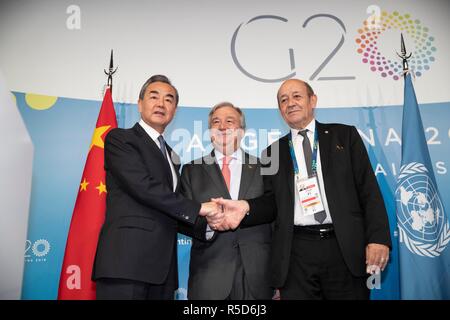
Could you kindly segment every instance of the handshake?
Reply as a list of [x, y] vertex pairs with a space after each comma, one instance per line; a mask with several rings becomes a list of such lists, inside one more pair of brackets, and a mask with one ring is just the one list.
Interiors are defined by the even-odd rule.
[[241, 221], [249, 210], [249, 206], [247, 201], [243, 200], [229, 200], [221, 198], [212, 198], [210, 202], [206, 202], [201, 205], [200, 215], [205, 217], [210, 228], [215, 231], [221, 231], [232, 230], [236, 229], [239, 225]]

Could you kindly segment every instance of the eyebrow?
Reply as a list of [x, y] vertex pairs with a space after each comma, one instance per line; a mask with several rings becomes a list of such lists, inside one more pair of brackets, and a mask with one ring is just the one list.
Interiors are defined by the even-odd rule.
[[[151, 94], [160, 94], [160, 92], [156, 90], [152, 90], [148, 92]], [[175, 96], [173, 94], [169, 93], [165, 95], [168, 97], [172, 97], [170, 98], [175, 99]]]
[[[230, 116], [226, 116], [224, 120], [231, 120], [229, 119], [233, 120], [237, 120], [236, 117]], [[221, 119], [217, 116], [215, 116], [211, 118], [211, 121], [218, 120], [219, 120]]]
[[[298, 91], [293, 91], [292, 94], [298, 94], [302, 95], [302, 92]], [[287, 97], [290, 95], [286, 94], [283, 94], [278, 97], [280, 99], [283, 97]]]

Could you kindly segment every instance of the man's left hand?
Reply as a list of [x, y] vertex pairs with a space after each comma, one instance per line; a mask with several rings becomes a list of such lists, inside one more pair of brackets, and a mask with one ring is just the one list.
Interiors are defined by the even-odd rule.
[[366, 257], [367, 273], [373, 273], [373, 268], [378, 267], [383, 272], [389, 260], [389, 247], [385, 245], [373, 243], [371, 243], [366, 246]]

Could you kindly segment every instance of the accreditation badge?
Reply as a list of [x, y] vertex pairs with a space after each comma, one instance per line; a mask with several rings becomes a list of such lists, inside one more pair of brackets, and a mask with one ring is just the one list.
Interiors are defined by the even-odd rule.
[[296, 176], [296, 183], [299, 196], [300, 205], [303, 210], [303, 214], [306, 216], [313, 215], [319, 212], [324, 211], [323, 201], [322, 201], [319, 187], [318, 180], [316, 175], [306, 178], [301, 179], [299, 176]]

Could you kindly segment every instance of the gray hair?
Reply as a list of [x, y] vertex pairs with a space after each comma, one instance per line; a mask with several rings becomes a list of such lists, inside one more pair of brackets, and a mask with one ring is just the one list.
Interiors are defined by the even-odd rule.
[[241, 109], [240, 108], [233, 105], [232, 103], [228, 102], [222, 102], [217, 104], [210, 110], [208, 117], [208, 128], [211, 129], [212, 125], [212, 117], [215, 112], [216, 111], [221, 108], [224, 107], [230, 107], [237, 111], [240, 116], [240, 127], [245, 130], [246, 127], [245, 116]]
[[144, 99], [145, 93], [148, 86], [152, 83], [156, 82], [160, 82], [165, 83], [171, 86], [175, 91], [175, 105], [178, 105], [179, 97], [177, 89], [173, 86], [171, 82], [166, 76], [162, 75], [153, 75], [145, 82], [140, 91], [139, 95], [139, 99], [142, 100]]

